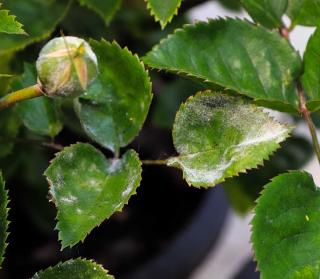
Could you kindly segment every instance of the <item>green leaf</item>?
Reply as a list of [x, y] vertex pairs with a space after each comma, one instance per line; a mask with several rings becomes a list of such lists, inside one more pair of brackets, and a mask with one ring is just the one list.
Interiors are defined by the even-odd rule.
[[10, 154], [14, 146], [14, 140], [16, 137], [18, 133], [20, 125], [20, 122], [18, 117], [15, 112], [11, 109], [7, 109], [7, 110], [0, 111], [0, 158], [4, 157]]
[[292, 22], [291, 25], [294, 26], [298, 24], [300, 25], [311, 26], [317, 26], [319, 22], [320, 18], [320, 0], [288, 0], [288, 4], [287, 15], [291, 18]]
[[213, 186], [225, 180], [225, 178], [234, 176], [249, 169], [256, 167], [266, 159], [279, 147], [279, 143], [287, 137], [291, 130], [291, 128], [280, 124], [272, 118], [260, 108], [238, 97], [231, 97], [218, 93], [208, 92], [199, 92], [197, 95], [188, 99], [186, 103], [182, 105], [176, 117], [173, 130], [173, 138], [175, 147], [179, 154], [179, 156], [169, 159], [168, 165], [181, 168], [189, 185], [197, 187], [206, 187]]
[[270, 183], [266, 185], [261, 197], [258, 199], [254, 218], [252, 222], [253, 228], [252, 241], [258, 266], [261, 273], [261, 278], [269, 279], [278, 278], [296, 278], [311, 279], [319, 278], [320, 266], [320, 193], [313, 181], [312, 176], [304, 172], [296, 171], [276, 176]]
[[46, 0], [6, 0], [3, 4], [4, 8], [9, 10], [18, 17], [20, 22], [25, 26], [28, 36], [12, 35], [6, 35], [4, 34], [0, 36], [0, 54], [22, 49], [28, 45], [42, 40], [48, 37], [54, 30], [57, 25], [64, 16], [69, 6], [69, 0], [54, 0], [50, 1]]
[[[43, 96], [21, 102], [16, 105], [16, 108], [20, 118], [25, 126], [30, 130], [38, 134], [43, 135], [47, 135], [53, 137], [57, 135], [61, 130], [63, 126], [61, 120], [61, 114], [60, 107], [57, 101], [53, 99]], [[37, 79], [35, 67], [29, 64], [24, 64], [24, 72], [20, 80], [16, 81], [14, 85], [14, 89], [16, 90], [30, 86], [35, 84]]]
[[[24, 30], [23, 29], [23, 25], [17, 21], [16, 22], [16, 17], [12, 15], [9, 15], [9, 11], [7, 10], [0, 10], [0, 33], [17, 34], [26, 34]], [[2, 4], [0, 2], [0, 8]]]
[[78, 258], [79, 259], [72, 259], [68, 261], [49, 268], [43, 271], [36, 273], [31, 279], [67, 279], [65, 278], [72, 279], [114, 279], [114, 277], [108, 274], [108, 272], [101, 266], [90, 260], [86, 260]]
[[71, 247], [80, 241], [83, 241], [87, 234], [95, 227], [99, 225], [117, 211], [121, 211], [124, 205], [128, 203], [130, 197], [135, 194], [141, 179], [141, 164], [137, 154], [132, 150], [127, 151], [122, 159], [111, 159], [107, 160], [101, 153], [92, 146], [88, 144], [79, 143], [71, 146], [58, 153], [56, 157], [51, 163], [45, 174], [50, 185], [50, 193], [53, 201], [57, 207], [58, 211], [57, 218], [58, 222], [56, 227], [59, 231], [59, 238], [62, 243], [62, 248], [69, 246]]
[[315, 32], [309, 40], [304, 56], [303, 63], [304, 61], [304, 72], [301, 78], [302, 84], [305, 91], [308, 97], [307, 107], [311, 111], [315, 111], [320, 109], [320, 52], [319, 48], [320, 42], [320, 30], [318, 27]]
[[262, 27], [253, 25], [249, 22], [231, 19], [220, 19], [213, 21], [196, 23], [195, 25], [187, 25], [173, 34], [156, 46], [144, 58], [145, 63], [154, 68], [166, 70], [175, 73], [187, 75], [212, 84], [217, 84], [252, 98], [259, 104], [265, 106], [284, 111], [297, 112], [298, 103], [294, 81], [299, 77], [301, 70], [301, 62], [298, 55], [285, 39], [281, 38], [279, 34], [267, 30]]
[[306, 165], [314, 155], [314, 151], [311, 143], [303, 137], [292, 136], [282, 143], [280, 148], [276, 152], [270, 159], [270, 161], [265, 162], [264, 166], [259, 169], [252, 170], [247, 173], [228, 179], [223, 183], [223, 187], [229, 199], [231, 205], [239, 214], [244, 215], [254, 208], [255, 202], [259, 196], [262, 190], [264, 185], [268, 183], [272, 178], [280, 174], [289, 170], [299, 169]]
[[86, 6], [101, 16], [107, 24], [111, 21], [116, 12], [120, 7], [121, 3], [121, 0], [103, 0], [105, 1], [97, 0], [79, 0], [81, 4]]
[[8, 205], [8, 201], [9, 203], [8, 196], [8, 192], [5, 188], [5, 183], [3, 179], [1, 171], [0, 172], [0, 266], [2, 265], [4, 258], [5, 248], [6, 250], [7, 245], [6, 241], [8, 236], [8, 232], [7, 232], [9, 224], [8, 219], [8, 210], [9, 212]]
[[147, 72], [137, 56], [132, 54], [127, 48], [122, 49], [115, 42], [110, 43], [103, 40], [100, 42], [92, 41], [91, 45], [98, 58], [100, 73], [98, 78], [76, 104], [76, 110], [85, 131], [90, 137], [103, 146], [117, 153], [120, 147], [124, 147], [134, 139], [138, 134], [147, 116], [152, 98], [150, 80]]
[[147, 7], [151, 10], [151, 14], [155, 17], [155, 20], [160, 22], [162, 29], [166, 28], [165, 27], [172, 19], [178, 12], [178, 10], [182, 2], [182, 0], [146, 0], [147, 4]]
[[254, 20], [269, 28], [276, 28], [282, 26], [282, 17], [286, 11], [288, 3], [288, 0], [241, 0], [242, 4]]

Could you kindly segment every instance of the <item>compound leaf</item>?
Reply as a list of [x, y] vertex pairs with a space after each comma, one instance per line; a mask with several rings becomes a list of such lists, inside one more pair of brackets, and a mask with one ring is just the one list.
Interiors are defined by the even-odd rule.
[[320, 193], [311, 176], [307, 173], [299, 171], [293, 171], [293, 172], [282, 174], [273, 179], [265, 188], [257, 202], [255, 213], [252, 223], [253, 227], [252, 240], [255, 255], [262, 278], [268, 279], [275, 278], [318, 278], [320, 270]]
[[271, 155], [279, 146], [279, 143], [286, 138], [291, 130], [291, 128], [280, 124], [272, 118], [260, 108], [238, 97], [232, 97], [219, 93], [207, 92], [201, 92], [194, 96], [189, 98], [186, 103], [181, 106], [174, 123], [173, 135], [174, 145], [180, 156], [172, 158], [168, 160], [168, 165], [177, 167], [182, 169], [188, 184], [197, 187], [210, 187], [222, 182], [225, 178], [234, 176], [251, 168], [255, 168]]
[[113, 279], [115, 278], [107, 273], [109, 272], [101, 266], [90, 260], [86, 260], [78, 258], [79, 259], [73, 259], [49, 268], [43, 271], [36, 273], [31, 279], [63, 279], [67, 278], [72, 279]]
[[76, 101], [75, 106], [82, 125], [87, 134], [98, 143], [114, 152], [118, 152], [119, 148], [125, 146], [133, 140], [138, 134], [147, 116], [152, 98], [150, 80], [147, 72], [137, 56], [133, 55], [127, 48], [123, 49], [115, 42], [111, 43], [103, 40], [100, 42], [92, 40], [91, 45], [98, 58], [100, 71], [98, 79], [90, 87], [87, 92]]
[[221, 19], [212, 21], [196, 23], [195, 25], [187, 25], [173, 34], [156, 46], [144, 58], [145, 63], [153, 68], [166, 70], [175, 73], [191, 76], [200, 80], [219, 85], [254, 99], [258, 104], [283, 111], [297, 112], [298, 103], [295, 86], [295, 80], [299, 77], [301, 70], [301, 60], [296, 52], [285, 39], [275, 32], [269, 31], [262, 27], [256, 26], [248, 22], [232, 19]]
[[141, 164], [137, 154], [132, 150], [127, 151], [122, 159], [106, 159], [102, 153], [101, 153], [91, 145], [87, 144], [79, 143], [66, 148], [61, 152], [57, 154], [55, 159], [51, 163], [45, 174], [50, 185], [50, 195], [58, 210], [57, 218], [58, 222], [56, 227], [59, 231], [59, 238], [62, 243], [62, 248], [69, 246], [71, 247], [80, 241], [83, 241], [87, 234], [95, 227], [99, 225], [117, 211], [121, 211], [124, 205], [128, 203], [130, 197], [135, 194], [141, 179]]

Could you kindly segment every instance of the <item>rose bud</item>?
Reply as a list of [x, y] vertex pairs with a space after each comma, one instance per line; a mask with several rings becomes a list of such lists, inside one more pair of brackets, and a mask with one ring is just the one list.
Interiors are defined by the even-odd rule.
[[67, 97], [74, 98], [84, 93], [89, 85], [94, 81], [98, 73], [98, 65], [96, 56], [87, 42], [80, 38], [67, 36], [52, 39], [44, 46], [40, 53], [36, 64], [38, 77], [38, 81], [42, 87], [44, 94], [50, 97]]

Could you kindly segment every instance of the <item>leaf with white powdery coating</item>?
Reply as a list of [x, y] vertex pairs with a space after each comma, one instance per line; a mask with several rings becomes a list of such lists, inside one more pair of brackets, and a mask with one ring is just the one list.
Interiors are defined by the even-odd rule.
[[6, 250], [7, 245], [6, 241], [8, 236], [8, 232], [7, 232], [9, 224], [8, 217], [8, 210], [9, 212], [8, 205], [8, 201], [9, 203], [8, 196], [8, 192], [5, 188], [5, 183], [3, 179], [1, 171], [0, 172], [0, 266], [2, 265], [4, 258], [5, 248]]
[[106, 159], [102, 153], [89, 144], [79, 143], [66, 148], [61, 152], [56, 155], [56, 157], [45, 172], [45, 175], [50, 185], [50, 195], [58, 210], [57, 218], [58, 222], [56, 227], [59, 231], [59, 238], [62, 244], [62, 249], [68, 246], [71, 247], [83, 240], [90, 231], [112, 215], [114, 213], [122, 210], [123, 206], [128, 203], [131, 196], [135, 194], [141, 180], [141, 163], [136, 152], [132, 150], [127, 151], [121, 159]]
[[107, 24], [111, 21], [116, 12], [120, 7], [121, 3], [121, 0], [103, 0], [105, 1], [97, 0], [79, 0], [81, 4], [86, 6], [94, 11], [102, 17]]
[[257, 202], [255, 213], [252, 223], [253, 227], [252, 238], [253, 247], [255, 252], [255, 257], [258, 263], [258, 268], [261, 273], [261, 278], [268, 279], [280, 278], [297, 279], [314, 279], [319, 278], [320, 268], [320, 193], [309, 173], [298, 171], [283, 174], [276, 177], [266, 186]]
[[208, 92], [201, 92], [194, 96], [189, 98], [186, 103], [181, 106], [176, 117], [173, 130], [173, 138], [175, 147], [179, 154], [178, 156], [168, 160], [168, 165], [183, 169], [184, 177], [189, 185], [197, 187], [210, 187], [224, 181], [226, 178], [234, 176], [249, 169], [254, 168], [261, 164], [279, 147], [279, 143], [287, 138], [292, 129], [284, 125], [282, 125], [272, 118], [260, 108], [239, 97], [232, 97], [219, 93]]
[[101, 265], [99, 265], [93, 261], [79, 258], [77, 259], [72, 259], [63, 263], [60, 263], [53, 267], [51, 267], [43, 271], [37, 272], [31, 279], [66, 279], [64, 278], [73, 279], [114, 279], [114, 277], [108, 274], [108, 271], [104, 269]]
[[200, 22], [193, 25], [187, 25], [164, 40], [145, 56], [143, 60], [146, 64], [153, 68], [165, 70], [175, 73], [190, 76], [209, 83], [219, 85], [254, 99], [260, 105], [283, 111], [298, 113], [298, 102], [295, 85], [295, 81], [301, 73], [302, 64], [298, 54], [285, 39], [275, 32], [266, 29], [260, 26], [256, 26], [248, 22], [235, 19], [220, 19], [207, 22]]
[[286, 11], [288, 3], [288, 0], [241, 0], [241, 2], [244, 7], [248, 12], [252, 18], [256, 21], [269, 28], [276, 28], [282, 26], [282, 16]]
[[165, 27], [172, 19], [178, 12], [178, 10], [182, 2], [182, 0], [146, 0], [147, 4], [147, 7], [150, 9], [151, 13], [155, 18], [155, 20], [160, 22], [162, 29], [166, 28]]
[[103, 40], [101, 42], [95, 41], [91, 41], [91, 45], [98, 58], [98, 63], [100, 71], [99, 75], [96, 81], [89, 87], [88, 91], [75, 102], [75, 108], [85, 131], [91, 138], [103, 146], [116, 153], [123, 147], [130, 143], [138, 134], [147, 116], [152, 99], [150, 78], [142, 63], [137, 56], [132, 54], [127, 48], [122, 49], [116, 42], [111, 43]]

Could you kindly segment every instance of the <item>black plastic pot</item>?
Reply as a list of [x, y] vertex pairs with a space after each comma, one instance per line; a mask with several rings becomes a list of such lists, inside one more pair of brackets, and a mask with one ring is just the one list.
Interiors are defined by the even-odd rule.
[[197, 211], [194, 215], [190, 222], [172, 242], [170, 246], [162, 253], [139, 268], [134, 272], [123, 277], [125, 279], [174, 279], [187, 278], [191, 273], [202, 261], [207, 253], [214, 245], [220, 233], [228, 211], [228, 203], [221, 187], [217, 187], [208, 191]]

